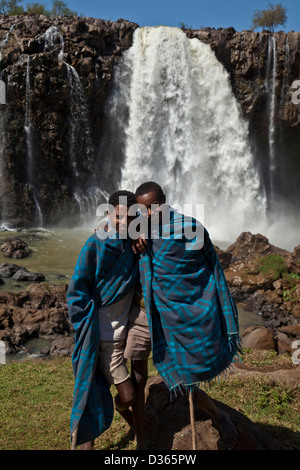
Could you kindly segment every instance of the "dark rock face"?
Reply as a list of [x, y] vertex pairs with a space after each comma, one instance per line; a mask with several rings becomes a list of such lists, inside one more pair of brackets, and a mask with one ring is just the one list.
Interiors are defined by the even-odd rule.
[[90, 18], [49, 18], [38, 16], [1, 17], [0, 47], [2, 56], [0, 67], [3, 80], [6, 84], [7, 92], [5, 108], [1, 110], [1, 134], [4, 139], [3, 148], [1, 201], [0, 213], [3, 219], [18, 225], [31, 225], [40, 224], [42, 215], [44, 225], [62, 223], [75, 225], [79, 222], [81, 204], [85, 204], [84, 210], [94, 209], [101, 201], [101, 194], [97, 188], [101, 185], [101, 156], [98, 151], [103, 123], [104, 100], [107, 95], [114, 66], [124, 50], [130, 47], [133, 33], [137, 25], [124, 21], [114, 23]]

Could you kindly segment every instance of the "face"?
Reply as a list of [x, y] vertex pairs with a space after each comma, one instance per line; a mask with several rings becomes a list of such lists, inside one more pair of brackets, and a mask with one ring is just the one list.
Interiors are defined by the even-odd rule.
[[145, 206], [147, 210], [148, 214], [148, 217], [155, 215], [155, 207], [150, 208], [152, 205], [157, 207], [164, 203], [165, 203], [165, 197], [163, 201], [159, 200], [159, 199], [155, 191], [151, 191], [143, 195], [137, 196], [137, 201], [138, 205]]
[[128, 227], [132, 220], [134, 220], [134, 216], [128, 216], [128, 208], [127, 206], [117, 205], [112, 212], [108, 212], [108, 214], [110, 221], [112, 225], [116, 230], [118, 232], [123, 235], [127, 235]]

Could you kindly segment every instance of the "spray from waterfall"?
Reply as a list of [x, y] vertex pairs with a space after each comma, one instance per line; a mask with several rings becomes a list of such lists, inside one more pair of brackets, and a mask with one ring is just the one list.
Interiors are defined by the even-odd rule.
[[243, 117], [239, 106], [232, 92], [228, 74], [216, 58], [210, 47], [196, 39], [188, 39], [181, 29], [167, 27], [148, 27], [135, 30], [133, 45], [125, 54], [116, 75], [116, 88], [111, 99], [111, 111], [109, 119], [118, 122], [118, 116], [127, 114], [128, 118], [123, 124], [124, 134], [116, 136], [116, 140], [123, 139], [124, 163], [120, 185], [124, 189], [133, 190], [144, 181], [154, 180], [161, 184], [171, 205], [181, 208], [186, 204], [204, 204], [204, 222], [215, 240], [231, 240], [245, 230], [251, 230], [258, 219], [264, 220], [266, 207], [259, 176], [256, 171], [248, 139], [248, 126]]

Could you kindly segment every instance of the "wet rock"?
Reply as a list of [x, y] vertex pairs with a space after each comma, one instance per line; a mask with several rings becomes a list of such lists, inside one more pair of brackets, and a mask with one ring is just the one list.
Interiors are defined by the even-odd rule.
[[21, 268], [23, 269], [19, 269], [12, 277], [14, 280], [18, 281], [37, 282], [41, 282], [45, 281], [45, 277], [43, 274], [30, 272], [25, 268]]
[[31, 250], [26, 242], [18, 238], [10, 238], [5, 241], [1, 246], [1, 252], [2, 250], [4, 256], [8, 258], [12, 258], [17, 259], [25, 258], [31, 255]]
[[67, 284], [54, 285], [43, 283], [37, 284], [32, 284], [25, 290], [17, 293], [5, 292], [0, 292], [0, 339], [6, 342], [7, 352], [18, 352], [30, 338], [45, 337], [53, 337], [57, 338], [57, 335], [70, 335], [72, 332], [72, 328], [69, 322], [66, 298], [67, 288]]
[[75, 343], [74, 342], [74, 338], [69, 336], [62, 336], [53, 341], [50, 348], [49, 354], [52, 358], [57, 357], [66, 357], [71, 356], [74, 350]]
[[5, 278], [11, 278], [20, 268], [20, 266], [15, 264], [7, 263], [2, 263], [0, 266], [0, 276], [1, 276]]

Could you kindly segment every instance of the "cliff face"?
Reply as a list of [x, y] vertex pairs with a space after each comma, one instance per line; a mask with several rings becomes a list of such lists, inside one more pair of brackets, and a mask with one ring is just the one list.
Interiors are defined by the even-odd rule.
[[6, 105], [2, 105], [1, 124], [2, 155], [1, 174], [2, 189], [0, 213], [3, 219], [19, 225], [40, 223], [41, 213], [44, 225], [49, 224], [79, 222], [81, 208], [85, 213], [91, 207], [95, 210], [95, 200], [102, 197], [97, 187], [101, 185], [102, 174], [101, 157], [98, 151], [104, 119], [104, 103], [109, 87], [114, 66], [124, 51], [130, 47], [133, 33], [137, 25], [122, 20], [116, 23], [88, 18], [47, 18], [43, 16], [19, 17], [0, 18], [1, 77], [7, 87]]
[[[115, 65], [132, 43], [133, 34], [138, 25], [122, 20], [112, 22], [89, 18], [48, 18], [41, 16], [0, 17], [1, 79], [6, 83], [6, 105], [1, 105], [0, 124], [1, 137], [0, 152], [1, 159], [0, 174], [1, 187], [0, 214], [3, 220], [19, 225], [31, 225], [42, 222], [45, 226], [60, 223], [77, 223], [81, 213], [97, 206], [103, 196], [102, 190], [110, 191], [116, 187], [120, 170], [117, 162], [105, 162], [105, 150], [100, 150], [105, 120], [105, 102], [110, 90]], [[278, 198], [284, 197], [294, 203], [300, 192], [290, 190], [297, 187], [300, 175], [299, 154], [300, 106], [292, 102], [292, 83], [300, 77], [300, 33], [276, 33], [273, 38], [269, 33], [237, 32], [230, 29], [186, 31], [187, 35], [208, 43], [229, 73], [234, 92], [250, 125], [250, 135], [257, 164], [264, 177], [267, 192], [270, 185], [270, 153], [275, 170], [273, 176]]]

